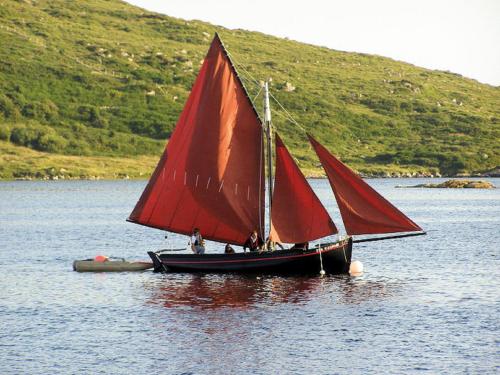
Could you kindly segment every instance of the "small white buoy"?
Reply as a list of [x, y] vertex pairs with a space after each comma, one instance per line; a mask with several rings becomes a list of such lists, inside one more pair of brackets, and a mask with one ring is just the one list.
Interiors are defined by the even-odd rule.
[[349, 273], [354, 276], [360, 276], [363, 272], [363, 265], [360, 261], [356, 260], [356, 261], [351, 262]]

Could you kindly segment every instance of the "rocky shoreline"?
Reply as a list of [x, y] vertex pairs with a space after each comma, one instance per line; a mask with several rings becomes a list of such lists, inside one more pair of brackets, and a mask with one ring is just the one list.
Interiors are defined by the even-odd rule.
[[368, 173], [360, 173], [361, 177], [366, 178], [496, 178], [500, 177], [500, 169], [495, 169], [495, 170], [479, 173], [465, 173], [449, 174], [445, 174], [426, 172], [390, 172]]
[[83, 175], [76, 176], [68, 175], [59, 175], [38, 177], [34, 176], [29, 176], [17, 177], [12, 180], [19, 181], [46, 181], [69, 180], [94, 181], [95, 180], [118, 180], [141, 179], [148, 179], [145, 177], [132, 177], [126, 174], [117, 174], [119, 175], [105, 176]]
[[140, 173], [139, 176], [130, 176], [126, 173], [111, 173], [108, 175], [97, 175], [79, 174], [74, 172], [70, 172], [63, 168], [57, 170], [54, 168], [51, 168], [33, 173], [19, 173], [15, 174], [13, 180], [28, 181], [35, 181], [78, 180], [120, 180], [118, 179], [126, 180], [134, 178], [139, 179], [145, 179], [149, 177], [149, 175], [144, 173]]
[[[132, 179], [148, 179], [150, 174], [146, 172], [136, 174], [120, 173], [112, 173], [104, 175], [95, 175], [81, 174], [70, 171], [63, 168], [58, 169], [54, 168], [48, 168], [41, 171], [33, 172], [19, 172], [14, 174], [13, 180], [22, 180], [26, 181], [35, 180], [95, 180], [110, 179], [108, 180], [121, 179], [125, 180]], [[477, 178], [500, 177], [500, 169], [496, 168], [493, 170], [481, 173], [459, 173], [454, 175], [426, 172], [390, 172], [360, 173], [361, 178], [452, 178]], [[327, 177], [321, 173], [311, 173], [306, 175], [307, 178], [318, 179], [323, 179]]]

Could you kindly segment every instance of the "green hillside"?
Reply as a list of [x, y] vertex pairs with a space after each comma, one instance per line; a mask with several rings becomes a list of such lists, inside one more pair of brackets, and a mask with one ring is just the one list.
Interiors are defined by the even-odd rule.
[[[287, 114], [274, 103], [274, 123], [302, 168], [310, 174], [318, 173], [318, 162], [308, 145], [303, 129], [307, 130], [350, 165], [362, 172], [415, 171], [448, 174], [485, 171], [500, 166], [500, 89], [452, 73], [429, 70], [378, 56], [337, 51], [241, 30], [229, 30], [201, 22], [189, 22], [149, 12], [117, 0], [88, 0], [84, 1], [0, 0], [0, 153], [0, 178], [40, 177], [63, 165], [70, 176], [96, 175], [107, 177], [127, 175], [124, 165], [131, 165], [131, 175], [139, 177], [150, 172], [174, 126], [215, 31], [219, 32], [236, 63], [252, 98], [259, 92], [259, 84], [253, 81], [272, 78], [271, 91], [300, 125], [287, 121]], [[92, 169], [93, 161], [113, 158], [149, 160], [138, 166], [137, 161], [122, 164], [115, 172], [112, 161], [105, 170]], [[4, 155], [8, 153], [16, 156], [16, 163]], [[255, 104], [261, 108], [260, 96]]]

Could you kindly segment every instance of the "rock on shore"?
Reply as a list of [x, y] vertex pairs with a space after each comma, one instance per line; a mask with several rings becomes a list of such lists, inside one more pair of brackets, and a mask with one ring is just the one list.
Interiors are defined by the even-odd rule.
[[420, 184], [411, 186], [395, 186], [401, 188], [464, 188], [485, 189], [491, 189], [496, 187], [490, 182], [482, 180], [455, 180], [451, 179], [439, 184], [433, 183]]

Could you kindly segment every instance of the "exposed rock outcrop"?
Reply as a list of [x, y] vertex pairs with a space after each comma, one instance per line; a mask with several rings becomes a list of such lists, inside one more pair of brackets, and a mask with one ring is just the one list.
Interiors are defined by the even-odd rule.
[[403, 187], [408, 188], [463, 188], [486, 189], [491, 189], [496, 187], [490, 182], [483, 180], [448, 180], [440, 184], [431, 183], [421, 184], [410, 186], [396, 186], [403, 188]]

